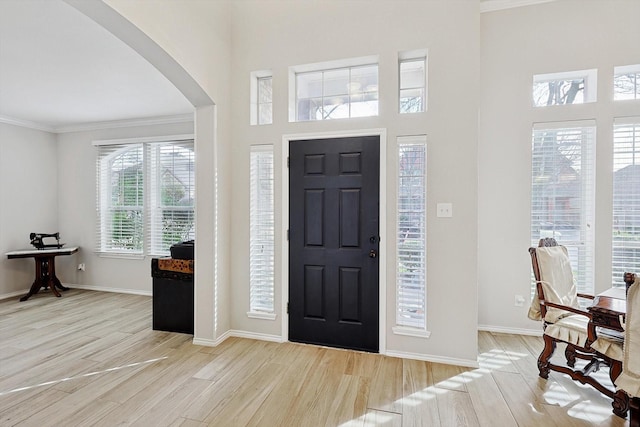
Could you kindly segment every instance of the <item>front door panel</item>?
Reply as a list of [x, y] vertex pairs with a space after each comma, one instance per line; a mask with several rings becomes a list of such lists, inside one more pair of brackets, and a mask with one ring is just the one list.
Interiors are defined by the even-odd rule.
[[377, 352], [379, 332], [379, 261], [377, 255], [379, 244], [379, 136], [297, 141], [290, 141], [290, 196], [289, 269], [289, 340], [294, 341]]

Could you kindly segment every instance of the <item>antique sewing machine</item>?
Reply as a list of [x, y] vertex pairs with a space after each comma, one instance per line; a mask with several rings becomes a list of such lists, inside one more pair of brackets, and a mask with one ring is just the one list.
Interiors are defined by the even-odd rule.
[[[58, 249], [63, 247], [65, 243], [60, 243], [59, 231], [55, 233], [30, 233], [30, 242], [36, 249], [56, 248]], [[53, 239], [55, 239], [55, 243], [50, 242]], [[44, 243], [46, 238], [49, 243]]]

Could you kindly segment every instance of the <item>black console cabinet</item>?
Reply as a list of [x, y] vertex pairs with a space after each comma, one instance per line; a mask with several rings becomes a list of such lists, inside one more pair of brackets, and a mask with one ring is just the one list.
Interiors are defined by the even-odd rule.
[[194, 334], [194, 286], [193, 273], [186, 273], [162, 270], [158, 269], [158, 259], [153, 258], [152, 263], [153, 293], [153, 329], [158, 330], [191, 334]]

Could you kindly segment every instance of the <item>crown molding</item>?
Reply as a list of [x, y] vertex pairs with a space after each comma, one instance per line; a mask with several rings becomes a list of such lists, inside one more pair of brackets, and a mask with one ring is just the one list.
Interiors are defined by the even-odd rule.
[[138, 119], [132, 119], [98, 122], [89, 123], [65, 126], [55, 128], [55, 133], [65, 133], [85, 131], [89, 131], [119, 128], [139, 126], [147, 126], [179, 123], [194, 122], [194, 114], [183, 114], [181, 115], [177, 115]]
[[131, 119], [78, 124], [67, 126], [54, 127], [26, 120], [18, 119], [6, 116], [0, 116], [0, 123], [4, 123], [8, 124], [57, 134], [64, 133], [78, 132], [140, 126], [147, 126], [193, 122], [194, 118], [193, 114], [176, 115], [137, 119]]
[[25, 120], [18, 119], [6, 116], [0, 116], [0, 123], [3, 123], [11, 125], [23, 127], [36, 130], [52, 133], [56, 132], [54, 128], [49, 126], [34, 122]]
[[490, 12], [507, 9], [539, 4], [552, 2], [557, 0], [480, 0], [480, 13]]

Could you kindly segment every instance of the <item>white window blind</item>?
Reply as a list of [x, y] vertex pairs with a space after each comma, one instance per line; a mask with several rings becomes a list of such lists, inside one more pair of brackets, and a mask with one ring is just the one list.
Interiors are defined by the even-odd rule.
[[143, 254], [144, 232], [144, 155], [143, 144], [128, 144], [126, 145], [107, 145], [99, 147], [97, 170], [98, 219], [97, 224], [97, 251], [104, 253], [118, 253]]
[[640, 272], [640, 116], [635, 118], [615, 119], [613, 135], [614, 140], [613, 149], [613, 227], [612, 250], [612, 280], [615, 285], [624, 285], [623, 278], [624, 272]]
[[97, 167], [97, 225], [96, 248], [97, 253], [125, 255], [168, 255], [170, 246], [175, 243], [194, 238], [194, 206], [195, 184], [193, 139], [180, 141], [111, 143], [106, 142], [93, 143], [98, 146]]
[[152, 143], [148, 144], [149, 199], [148, 220], [149, 226], [148, 241], [148, 253], [154, 255], [164, 255], [169, 254], [170, 246], [175, 243], [196, 238], [194, 226], [195, 218], [194, 204], [195, 194], [195, 159], [193, 141], [179, 142], [172, 142]]
[[[578, 292], [593, 293], [594, 287], [593, 268], [594, 260], [593, 225], [595, 201], [594, 190], [594, 165], [595, 121], [584, 122], [542, 123], [534, 125], [532, 143], [531, 229], [531, 244], [536, 247], [541, 238], [552, 237], [568, 249], [573, 272], [577, 283]], [[535, 287], [532, 283], [532, 294]]]
[[422, 136], [398, 137], [398, 188], [397, 211], [397, 246], [396, 297], [397, 301], [396, 320], [396, 325], [426, 330], [426, 137]]
[[274, 255], [275, 251], [274, 194], [273, 146], [269, 145], [251, 146], [250, 161], [250, 287], [250, 312], [274, 313]]

